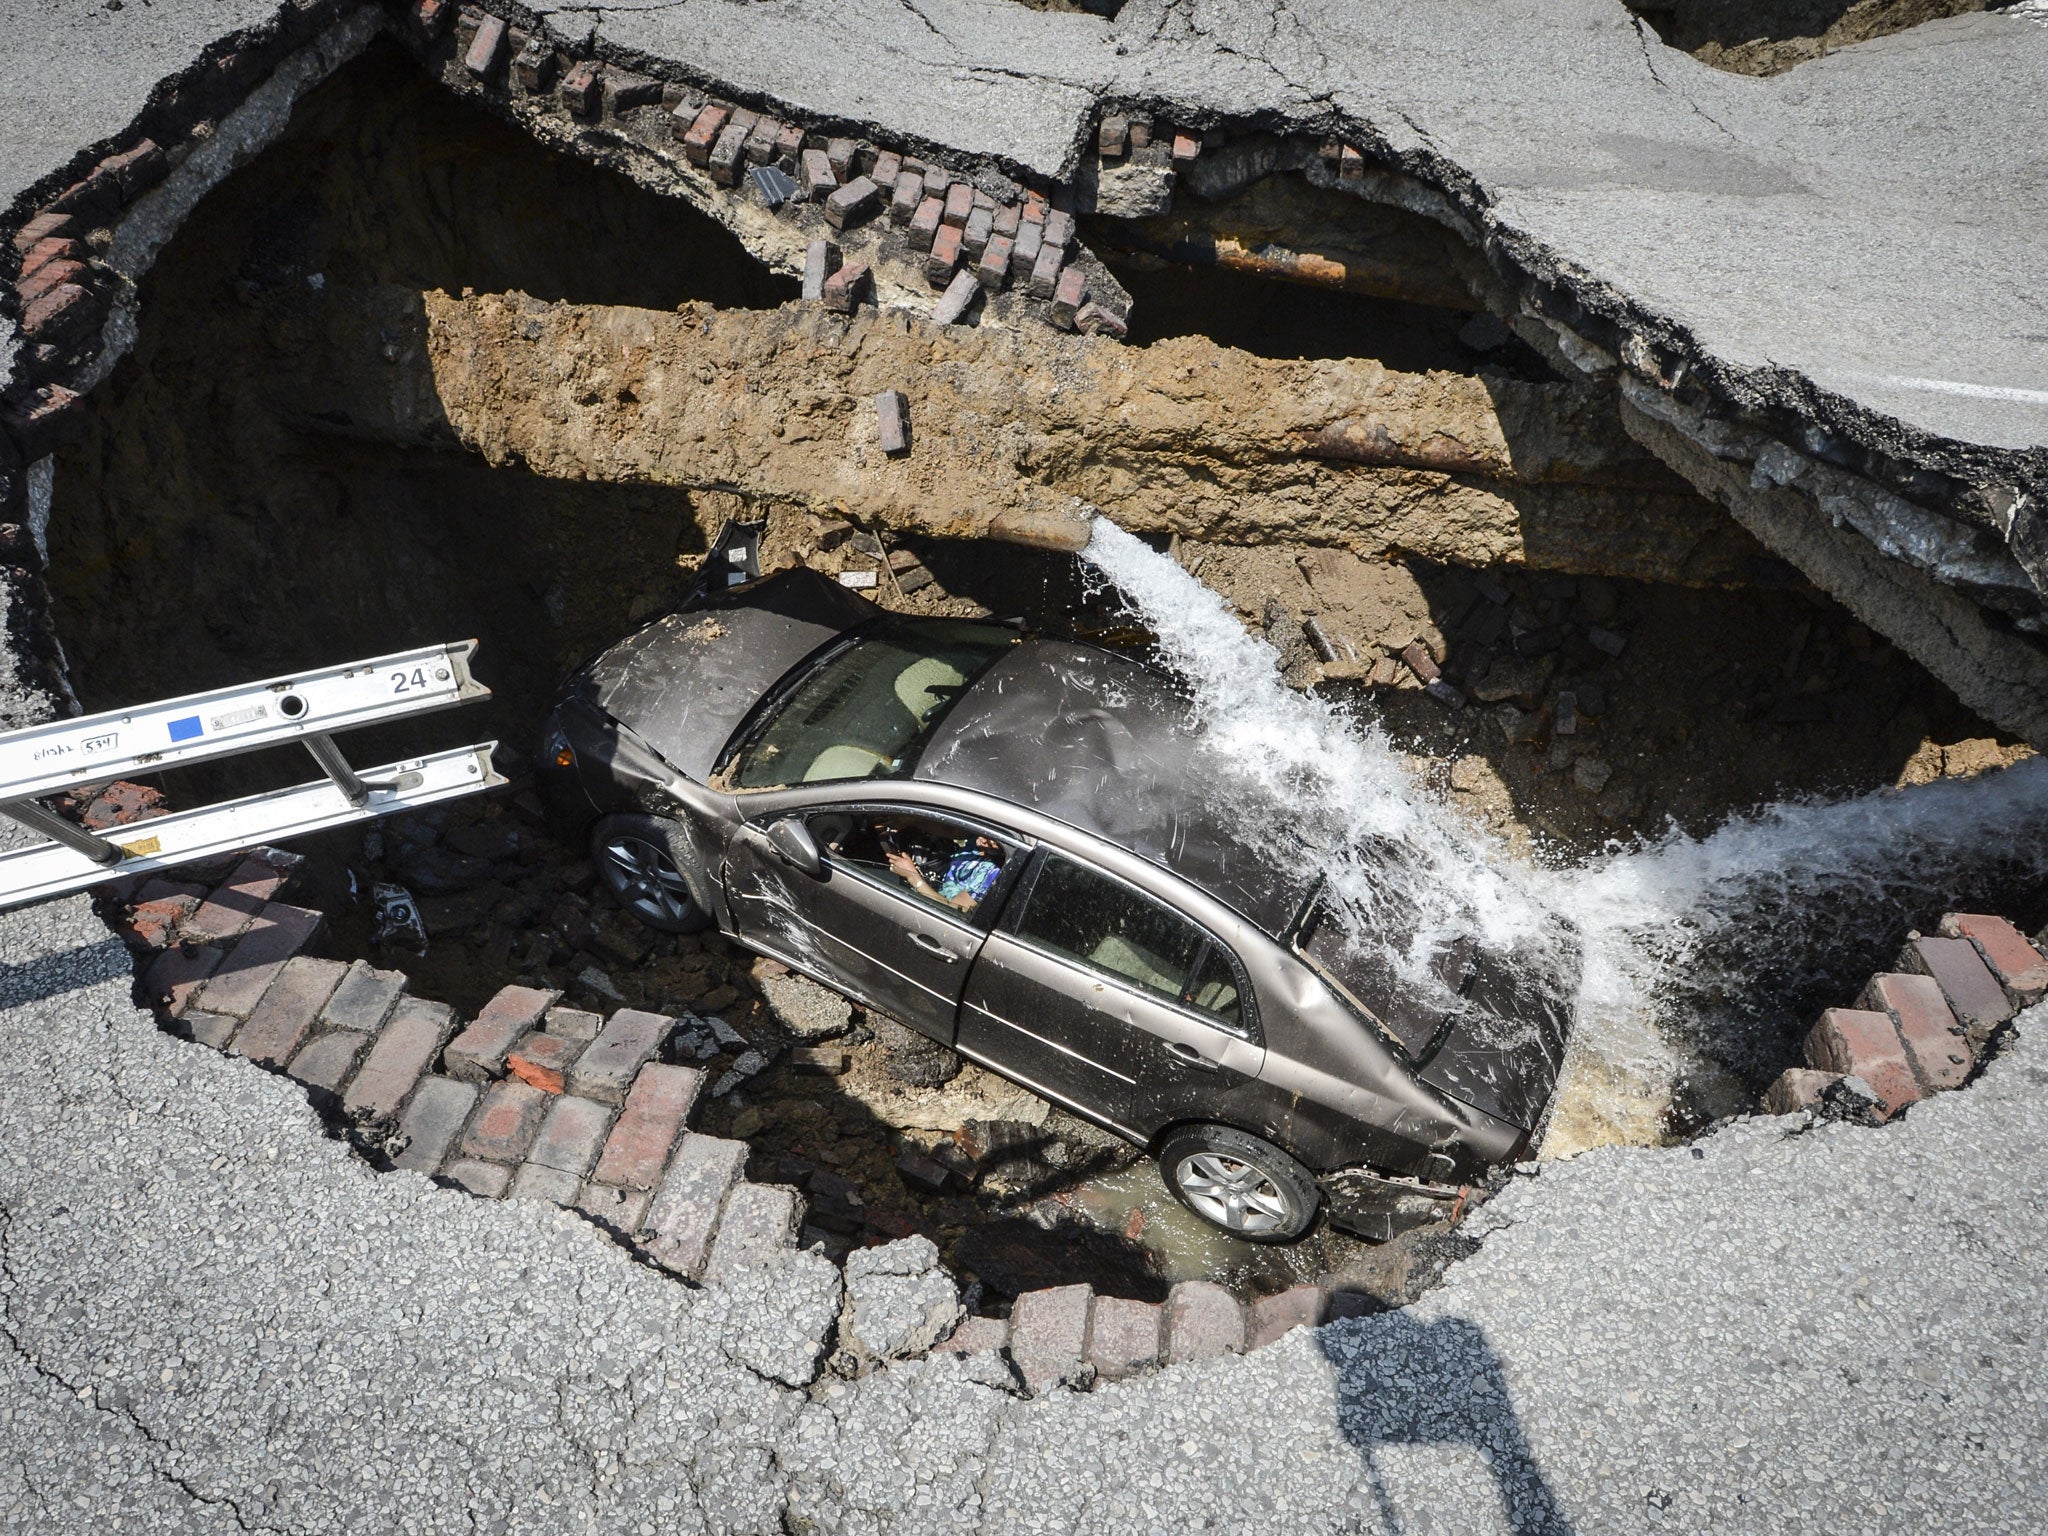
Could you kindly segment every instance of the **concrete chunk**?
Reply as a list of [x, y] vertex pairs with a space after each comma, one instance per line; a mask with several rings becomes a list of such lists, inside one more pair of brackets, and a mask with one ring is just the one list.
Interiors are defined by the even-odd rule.
[[794, 1189], [778, 1185], [742, 1183], [733, 1188], [727, 1198], [703, 1276], [710, 1284], [729, 1279], [739, 1271], [766, 1262], [794, 1248], [803, 1206]]

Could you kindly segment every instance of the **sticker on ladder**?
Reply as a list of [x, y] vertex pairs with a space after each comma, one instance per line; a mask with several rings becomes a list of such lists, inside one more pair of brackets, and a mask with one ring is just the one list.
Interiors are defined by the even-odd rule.
[[175, 743], [191, 740], [200, 737], [203, 732], [201, 717], [194, 715], [168, 721], [167, 726], [170, 740]]

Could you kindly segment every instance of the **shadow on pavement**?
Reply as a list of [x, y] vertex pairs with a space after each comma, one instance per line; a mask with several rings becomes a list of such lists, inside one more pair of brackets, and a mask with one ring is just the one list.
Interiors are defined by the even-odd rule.
[[1498, 1358], [1479, 1326], [1457, 1317], [1425, 1322], [1400, 1311], [1321, 1330], [1316, 1340], [1338, 1373], [1338, 1422], [1348, 1442], [1358, 1450], [1383, 1527], [1392, 1536], [1406, 1536], [1464, 1527], [1445, 1506], [1446, 1468], [1441, 1457], [1405, 1454], [1413, 1449], [1462, 1452], [1491, 1476], [1500, 1501], [1504, 1529], [1518, 1536], [1572, 1536], [1573, 1529], [1527, 1443]]

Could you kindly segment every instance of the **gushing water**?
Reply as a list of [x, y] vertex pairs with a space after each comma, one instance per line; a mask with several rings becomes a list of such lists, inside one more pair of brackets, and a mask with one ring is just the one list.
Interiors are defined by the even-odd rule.
[[1561, 868], [1520, 862], [1498, 839], [1457, 819], [1425, 794], [1377, 724], [1285, 687], [1274, 651], [1175, 562], [1099, 516], [1084, 555], [1155, 633], [1162, 659], [1190, 685], [1210, 750], [1255, 792], [1243, 795], [1245, 824], [1280, 858], [1315, 857], [1354, 925], [1354, 942], [1378, 946], [1385, 964], [1409, 987], [1438, 987], [1432, 960], [1468, 936], [1573, 992], [1574, 1039], [1544, 1153], [1561, 1156], [1605, 1141], [1656, 1141], [1677, 1113], [1704, 1117], [1746, 1107], [1758, 1079], [1788, 1058], [1792, 1033], [1854, 976], [1867, 975], [1914, 920], [2048, 880], [2048, 763], [2036, 758], [2000, 773], [1845, 800], [1787, 802], [1729, 822], [1703, 839], [1676, 832]]

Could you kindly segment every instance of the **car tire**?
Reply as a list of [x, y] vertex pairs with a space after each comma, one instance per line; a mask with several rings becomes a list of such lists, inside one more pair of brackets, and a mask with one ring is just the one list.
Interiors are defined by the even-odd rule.
[[1288, 1243], [1300, 1238], [1312, 1227], [1321, 1198], [1314, 1177], [1291, 1156], [1262, 1139], [1226, 1126], [1198, 1124], [1175, 1129], [1160, 1143], [1156, 1157], [1164, 1183], [1180, 1201], [1198, 1216], [1241, 1240], [1262, 1243]]
[[619, 905], [647, 927], [670, 934], [694, 933], [709, 927], [713, 922], [704, 881], [698, 870], [696, 856], [684, 827], [670, 819], [637, 813], [614, 813], [600, 818], [590, 833], [590, 856], [603, 885]]

